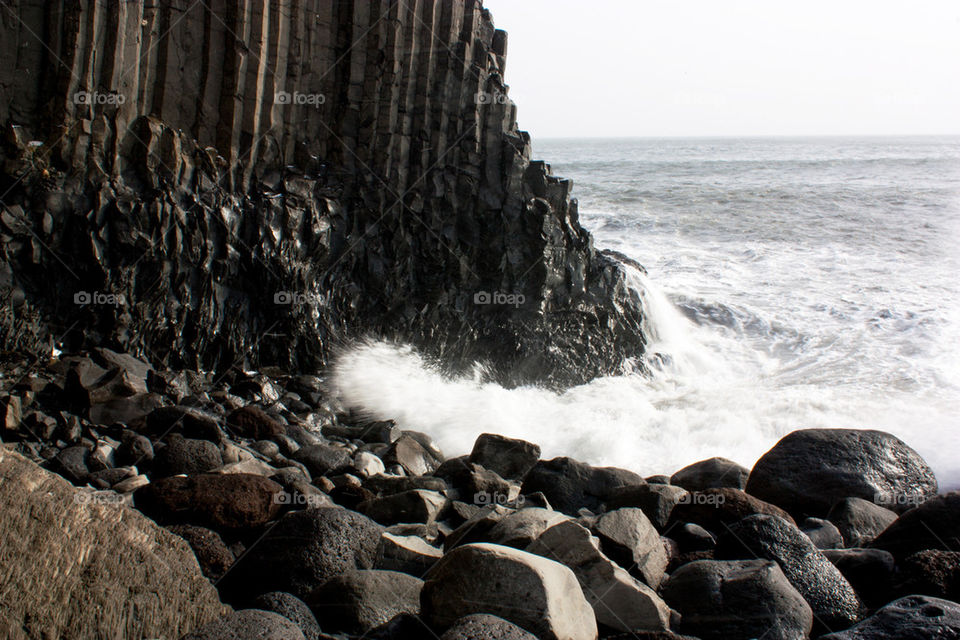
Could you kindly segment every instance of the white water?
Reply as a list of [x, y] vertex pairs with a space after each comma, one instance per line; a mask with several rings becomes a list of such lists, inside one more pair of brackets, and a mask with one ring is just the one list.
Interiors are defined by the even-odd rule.
[[[914, 146], [901, 162], [889, 146], [866, 146], [848, 161], [815, 161], [824, 150], [814, 146], [779, 169], [771, 157], [754, 170], [731, 161], [718, 170], [713, 148], [705, 161], [687, 146], [654, 151], [655, 167], [643, 161], [644, 150], [600, 146], [595, 160], [580, 147], [570, 148], [571, 167], [554, 165], [558, 172], [579, 179], [584, 223], [595, 232], [598, 245], [616, 248], [646, 264], [651, 276], [630, 272], [631, 284], [644, 301], [652, 378], [630, 375], [602, 378], [558, 394], [535, 388], [507, 389], [471, 378], [450, 379], [429, 368], [408, 346], [366, 342], [340, 356], [328, 379], [346, 404], [433, 436], [447, 455], [466, 454], [479, 433], [494, 432], [539, 443], [546, 457], [568, 455], [590, 463], [621, 466], [643, 474], [670, 473], [696, 460], [721, 455], [749, 466], [787, 432], [808, 427], [878, 428], [899, 435], [933, 466], [943, 489], [960, 487], [960, 416], [960, 350], [956, 187], [914, 157]], [[758, 156], [755, 144], [729, 152]], [[563, 158], [568, 147], [557, 147], [546, 155]], [[684, 160], [673, 168], [662, 158], [675, 156]], [[828, 157], [850, 150], [835, 143]]]

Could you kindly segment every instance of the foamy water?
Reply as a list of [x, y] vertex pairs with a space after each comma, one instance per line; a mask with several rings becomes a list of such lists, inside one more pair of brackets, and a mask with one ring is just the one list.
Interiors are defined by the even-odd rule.
[[960, 417], [960, 347], [957, 236], [960, 148], [955, 141], [629, 141], [557, 142], [537, 147], [538, 153], [554, 160], [555, 172], [575, 178], [584, 224], [595, 233], [597, 244], [620, 250], [646, 265], [650, 276], [631, 271], [631, 284], [644, 300], [652, 377], [629, 375], [601, 378], [558, 394], [537, 388], [505, 389], [479, 379], [446, 377], [433, 370], [408, 346], [368, 341], [343, 354], [328, 378], [346, 404], [432, 435], [448, 456], [466, 453], [479, 433], [494, 432], [538, 442], [547, 458], [565, 454], [590, 463], [623, 466], [643, 474], [670, 473], [693, 461], [720, 454], [749, 466], [786, 432], [805, 427], [879, 428], [900, 436], [932, 464], [944, 488], [960, 487]]

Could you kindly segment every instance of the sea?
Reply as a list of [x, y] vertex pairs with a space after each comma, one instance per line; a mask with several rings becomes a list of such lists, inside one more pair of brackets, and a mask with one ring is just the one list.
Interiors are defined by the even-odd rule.
[[749, 467], [790, 430], [819, 427], [879, 429], [896, 434], [931, 464], [943, 490], [960, 486], [960, 137], [559, 139], [534, 141], [534, 156], [551, 164], [554, 173], [573, 180], [582, 224], [593, 233], [596, 247], [615, 249], [643, 264], [647, 273], [629, 272], [630, 283], [644, 299], [650, 375], [629, 374], [606, 377], [560, 392], [533, 387], [506, 389], [476, 376], [446, 377], [430, 367], [410, 346], [370, 341], [343, 353], [329, 377], [344, 403], [431, 435], [448, 456], [468, 453], [477, 434], [494, 432], [539, 443], [544, 457], [569, 456], [592, 464], [625, 467], [644, 475], [669, 474], [692, 462], [720, 455]]

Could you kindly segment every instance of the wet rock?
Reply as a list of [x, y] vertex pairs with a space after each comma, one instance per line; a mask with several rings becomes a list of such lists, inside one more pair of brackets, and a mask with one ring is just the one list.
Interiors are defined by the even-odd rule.
[[422, 490], [412, 490], [381, 498], [376, 498], [359, 504], [357, 510], [381, 524], [389, 525], [403, 522], [408, 523], [430, 523], [438, 519], [449, 501], [444, 496], [438, 492]]
[[892, 599], [895, 562], [892, 554], [880, 550], [855, 548], [857, 549], [843, 549], [823, 550], [824, 555], [838, 568], [866, 605], [873, 607], [883, 605]]
[[844, 541], [838, 528], [830, 521], [817, 518], [807, 518], [801, 525], [802, 532], [809, 537], [816, 547], [820, 549], [834, 549], [843, 548]]
[[296, 624], [279, 614], [267, 611], [252, 609], [247, 609], [234, 612], [219, 620], [210, 623], [182, 637], [181, 640], [305, 640], [304, 635]]
[[281, 508], [283, 488], [275, 482], [259, 476], [243, 474], [202, 474], [188, 477], [170, 477], [157, 480], [135, 492], [134, 498], [136, 507], [155, 520], [163, 524], [192, 524], [207, 527], [219, 532], [249, 529], [260, 526], [277, 516]]
[[592, 467], [569, 458], [562, 457], [538, 462], [525, 478], [521, 492], [525, 494], [540, 491], [545, 495], [555, 509], [569, 515], [576, 515], [582, 507], [596, 512], [603, 503], [610, 499], [616, 490], [622, 487], [641, 485], [646, 483], [639, 475], [626, 470], [609, 467]]
[[833, 505], [827, 517], [837, 528], [848, 547], [860, 547], [868, 545], [875, 537], [897, 519], [897, 514], [890, 510], [860, 498], [846, 498]]
[[583, 590], [584, 595], [593, 608], [598, 623], [617, 631], [650, 630], [666, 630], [670, 625], [670, 611], [654, 590], [631, 577], [626, 571], [604, 555], [600, 550], [599, 543], [586, 528], [571, 520], [566, 520], [547, 529], [532, 543], [527, 547], [527, 551], [559, 562], [572, 569]]
[[152, 477], [160, 478], [182, 474], [193, 475], [213, 470], [221, 466], [223, 462], [219, 448], [213, 443], [207, 440], [185, 438], [179, 434], [174, 433], [168, 436], [165, 445], [156, 452], [152, 466]]
[[185, 539], [192, 549], [204, 575], [214, 582], [224, 575], [234, 561], [234, 557], [223, 541], [219, 534], [207, 528], [190, 525], [174, 525], [167, 528], [173, 533]]
[[418, 476], [432, 473], [438, 468], [442, 461], [441, 457], [436, 455], [433, 451], [408, 432], [405, 432], [402, 436], [392, 443], [382, 457], [386, 465], [398, 464], [410, 475]]
[[956, 601], [960, 600], [960, 552], [935, 550], [925, 550], [907, 557], [897, 565], [897, 590], [900, 594], [925, 595]]
[[351, 569], [367, 569], [373, 566], [383, 527], [361, 514], [336, 507], [332, 508], [315, 508], [291, 512], [283, 516], [245, 556], [240, 559], [224, 580], [229, 592], [248, 594], [254, 596], [271, 591], [287, 591], [302, 599], [328, 580]]
[[318, 618], [323, 621], [324, 630], [329, 631], [363, 634], [389, 621], [397, 615], [405, 613], [416, 615], [420, 613], [420, 597], [423, 581], [405, 573], [379, 570], [351, 570], [331, 579], [310, 594], [305, 600]]
[[398, 571], [422, 578], [427, 572], [444, 554], [441, 550], [429, 544], [419, 536], [399, 536], [385, 531], [380, 540], [377, 550], [374, 568], [383, 570]]
[[301, 447], [297, 452], [293, 454], [292, 459], [303, 464], [314, 477], [340, 472], [350, 467], [352, 460], [349, 451], [341, 447], [324, 444], [315, 444]]
[[202, 573], [187, 543], [138, 513], [113, 501], [79, 499], [81, 493], [65, 480], [41, 468], [17, 454], [0, 448], [0, 565], [0, 635], [7, 638], [58, 638], [117, 637], [117, 630], [122, 630], [125, 637], [177, 637], [230, 611], [220, 601], [215, 590]]
[[516, 625], [499, 617], [487, 614], [472, 614], [457, 620], [438, 640], [538, 640], [535, 636]]
[[922, 550], [931, 549], [950, 551], [960, 548], [960, 492], [954, 491], [930, 499], [903, 514], [886, 529], [875, 538], [871, 546], [889, 551], [897, 558], [902, 558]]
[[811, 607], [816, 621], [816, 628], [845, 628], [860, 620], [862, 605], [854, 590], [839, 571], [813, 544], [798, 528], [775, 516], [763, 515], [753, 515], [743, 519], [719, 538], [714, 554], [717, 559], [750, 559], [757, 558], [771, 560], [779, 564], [785, 576]]
[[684, 565], [675, 571], [665, 583], [662, 590], [663, 597], [670, 606], [680, 612], [681, 620], [678, 630], [705, 640], [746, 640], [754, 638], [793, 640], [807, 637], [812, 628], [813, 614], [809, 605], [786, 578], [776, 562], [761, 560], [725, 561], [701, 560]]
[[730, 488], [720, 488], [689, 493], [680, 499], [671, 513], [670, 519], [671, 523], [682, 523], [691, 522], [699, 525], [718, 535], [727, 531], [727, 527], [750, 515], [760, 514], [777, 516], [791, 524], [795, 524], [791, 516], [777, 506], [765, 502], [739, 490]]
[[238, 436], [255, 440], [268, 440], [286, 433], [285, 427], [272, 418], [261, 409], [255, 406], [249, 405], [231, 412], [227, 417], [227, 426]]
[[886, 640], [895, 638], [897, 640], [945, 640], [960, 637], [960, 605], [954, 602], [925, 596], [911, 595], [892, 602], [879, 610], [873, 615], [848, 630], [821, 636], [820, 640]]
[[694, 463], [676, 472], [670, 479], [670, 484], [681, 487], [689, 491], [699, 491], [715, 488], [732, 488], [741, 490], [745, 488], [750, 471], [741, 465], [722, 457], [716, 457]]
[[794, 515], [824, 517], [836, 502], [850, 496], [883, 503], [901, 513], [910, 503], [931, 497], [937, 493], [937, 482], [930, 468], [917, 453], [896, 437], [882, 431], [841, 429], [806, 429], [792, 432], [783, 438], [754, 465], [747, 486], [747, 492], [761, 499], [781, 507]]
[[573, 572], [561, 564], [524, 551], [493, 544], [468, 544], [449, 551], [429, 573], [421, 595], [423, 616], [427, 622], [441, 630], [448, 628], [467, 615], [485, 613], [501, 617], [523, 628], [542, 640], [596, 640], [597, 630], [593, 610], [586, 600]]
[[630, 486], [615, 490], [606, 503], [605, 508], [610, 511], [624, 507], [640, 508], [655, 527], [660, 531], [667, 528], [670, 516], [675, 506], [689, 494], [685, 489], [664, 483]]
[[658, 588], [668, 563], [668, 558], [658, 532], [639, 508], [622, 508], [603, 514], [591, 528], [599, 539], [604, 553], [620, 565], [654, 589]]
[[505, 479], [521, 481], [539, 460], [541, 451], [538, 445], [521, 440], [508, 438], [495, 434], [486, 433], [479, 436], [475, 442], [469, 461], [490, 470]]
[[318, 640], [321, 630], [315, 616], [306, 603], [291, 594], [284, 592], [270, 592], [261, 595], [254, 599], [252, 605], [255, 609], [277, 613], [295, 624], [303, 634], [306, 640]]

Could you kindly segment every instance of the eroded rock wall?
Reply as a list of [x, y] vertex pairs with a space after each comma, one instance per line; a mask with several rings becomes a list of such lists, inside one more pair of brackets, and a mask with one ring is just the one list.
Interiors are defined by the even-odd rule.
[[547, 164], [531, 161], [530, 137], [519, 129], [504, 79], [507, 40], [478, 0], [165, 0], [152, 4], [123, 0], [0, 0], [0, 81], [0, 120], [5, 126], [0, 191], [4, 256], [0, 271], [4, 349], [37, 353], [57, 343], [68, 349], [102, 342], [176, 364], [211, 368], [274, 364], [301, 369], [321, 366], [337, 346], [361, 335], [383, 336], [416, 343], [454, 368], [479, 358], [503, 381], [576, 382], [616, 370], [643, 352], [639, 300], [626, 288], [620, 262], [594, 250], [589, 234], [579, 224], [570, 181], [553, 176]]

